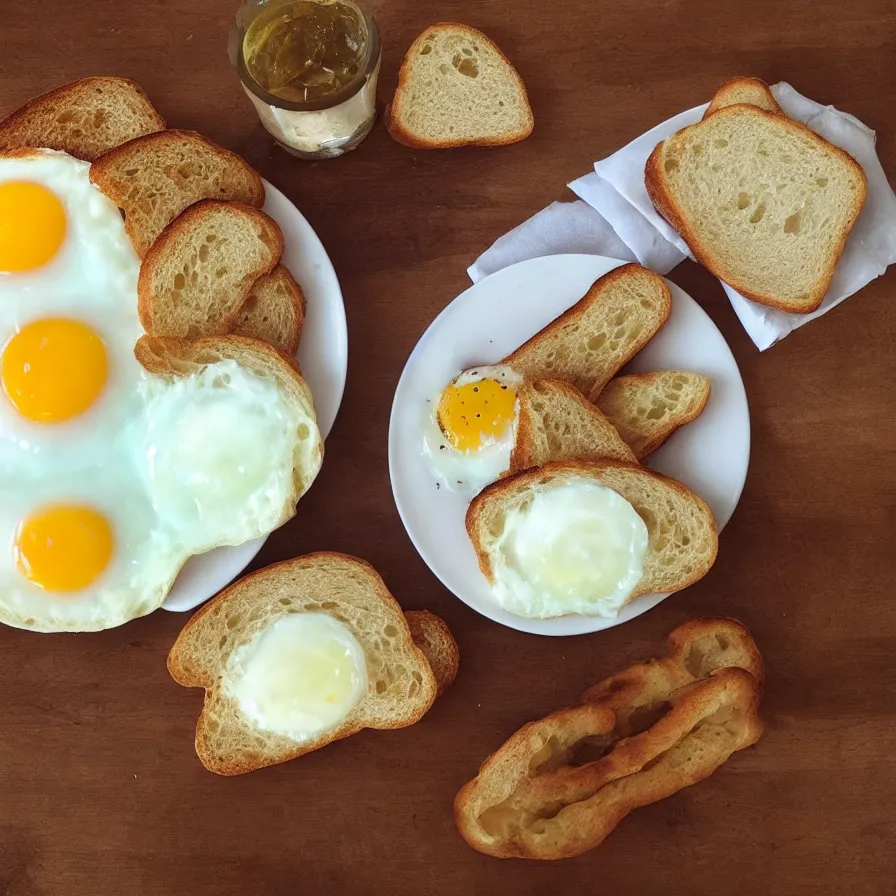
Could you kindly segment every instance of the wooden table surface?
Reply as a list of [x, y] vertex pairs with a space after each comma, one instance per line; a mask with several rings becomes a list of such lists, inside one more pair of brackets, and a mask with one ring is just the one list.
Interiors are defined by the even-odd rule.
[[[303, 164], [273, 147], [242, 93], [224, 52], [235, 0], [0, 0], [0, 112], [60, 83], [91, 74], [121, 74], [141, 82], [171, 125], [196, 129], [242, 154], [298, 205], [321, 236], [342, 281], [350, 330], [349, 382], [321, 476], [294, 521], [270, 538], [257, 565], [324, 548], [353, 553], [373, 563], [405, 608], [430, 607], [448, 620], [460, 644], [463, 665], [455, 686], [418, 725], [398, 732], [367, 732], [291, 763], [230, 780], [204, 771], [191, 746], [202, 693], [179, 688], [167, 675], [164, 658], [186, 617], [160, 612], [112, 631], [67, 637], [0, 630], [0, 893], [4, 896], [427, 894], [888, 894], [896, 893], [896, 618], [893, 529], [896, 522], [893, 407], [894, 271], [763, 355], [747, 339], [716, 280], [688, 262], [671, 275], [707, 309], [731, 345], [746, 382], [753, 424], [752, 462], [741, 504], [722, 537], [718, 563], [704, 580], [639, 619], [606, 633], [558, 641], [517, 633], [479, 617], [442, 588], [410, 546], [393, 504], [387, 470], [387, 427], [392, 394], [407, 355], [432, 318], [468, 284], [465, 269], [494, 239], [554, 199], [571, 198], [563, 186], [599, 159], [667, 116], [705, 100], [725, 78], [742, 73], [791, 82], [805, 94], [852, 112], [876, 129], [883, 167], [896, 177], [896, 9], [891, 0], [757, 0], [750, 4], [713, 0], [489, 0], [379, 0], [374, 6], [386, 47], [380, 100], [389, 98], [403, 50], [423, 27], [441, 19], [467, 22], [489, 33], [517, 65], [530, 91], [537, 124], [533, 137], [514, 147], [418, 154], [393, 143], [380, 125], [358, 151], [336, 161]], [[452, 798], [485, 756], [521, 724], [578, 697], [586, 686], [631, 661], [659, 651], [672, 626], [705, 614], [731, 614], [748, 623], [767, 661], [766, 734], [757, 747], [737, 755], [711, 779], [630, 816], [595, 853], [555, 864], [498, 861], [475, 853], [459, 838], [452, 820]]]

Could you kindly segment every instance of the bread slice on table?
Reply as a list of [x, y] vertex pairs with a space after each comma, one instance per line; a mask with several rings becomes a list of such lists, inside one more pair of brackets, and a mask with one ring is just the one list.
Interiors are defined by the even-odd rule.
[[205, 200], [191, 206], [166, 227], [142, 262], [138, 282], [138, 313], [144, 328], [149, 335], [192, 339], [226, 334], [233, 331], [245, 302], [258, 278], [271, 272], [279, 261], [283, 248], [283, 236], [276, 222], [260, 210], [239, 203]]
[[671, 370], [629, 375], [615, 378], [609, 382], [597, 400], [597, 405], [638, 459], [643, 460], [659, 448], [680, 427], [695, 420], [705, 409], [710, 395], [710, 379], [702, 374]]
[[530, 379], [558, 379], [570, 383], [593, 402], [607, 383], [655, 334], [666, 320], [671, 310], [671, 293], [662, 277], [637, 264], [625, 264], [609, 272], [594, 283], [584, 297], [502, 361]]
[[301, 288], [283, 264], [278, 264], [271, 273], [260, 277], [251, 287], [247, 298], [239, 310], [233, 325], [233, 333], [265, 341], [287, 355], [294, 356], [298, 349], [304, 324], [306, 304]]
[[707, 118], [720, 109], [729, 106], [741, 104], [752, 105], [771, 113], [783, 114], [767, 83], [758, 78], [752, 77], [736, 77], [724, 83], [715, 94], [703, 117]]
[[387, 127], [392, 137], [400, 143], [418, 149], [450, 148], [468, 145], [496, 146], [521, 141], [533, 131], [534, 119], [524, 84], [515, 69], [495, 44], [481, 32], [462, 24], [444, 23], [430, 26], [416, 39], [407, 53], [400, 71], [397, 90], [387, 114]]
[[87, 78], [64, 85], [32, 99], [0, 122], [0, 151], [25, 147], [47, 148], [65, 152], [83, 160], [92, 161], [113, 148], [138, 137], [165, 129], [165, 122], [152, 105], [144, 91], [135, 82], [119, 77], [104, 76]]
[[[196, 752], [207, 769], [222, 775], [235, 775], [296, 758], [366, 728], [388, 729], [408, 726], [420, 720], [436, 698], [437, 683], [425, 654], [415, 645], [405, 616], [376, 571], [362, 560], [336, 553], [322, 552], [275, 564], [237, 581], [196, 613], [178, 637], [167, 658], [171, 677], [184, 686], [205, 688], [205, 699], [196, 730]], [[233, 656], [256, 636], [287, 615], [304, 613], [327, 614], [347, 628], [363, 649], [367, 673], [367, 690], [338, 725], [303, 741], [261, 729], [250, 721], [229, 687], [234, 675]]]
[[441, 696], [452, 684], [459, 669], [459, 650], [456, 642], [447, 625], [440, 617], [426, 610], [406, 611], [405, 617], [409, 626], [414, 643], [424, 654], [434, 674], [437, 686], [437, 696]]
[[627, 501], [644, 521], [648, 531], [648, 544], [642, 576], [628, 600], [644, 594], [668, 593], [680, 590], [696, 582], [708, 572], [716, 558], [718, 543], [716, 524], [711, 511], [705, 502], [681, 483], [636, 465], [617, 461], [571, 461], [554, 463], [508, 476], [488, 486], [473, 499], [466, 513], [466, 528], [477, 555], [481, 572], [492, 583], [497, 537], [503, 530], [506, 517], [531, 501], [534, 495], [567, 484], [596, 484], [613, 490]]
[[585, 460], [616, 460], [636, 463], [636, 457], [609, 420], [572, 385], [558, 380], [525, 381], [518, 393], [518, 415], [514, 445], [511, 453], [510, 472], [514, 473], [552, 461]]
[[739, 104], [718, 109], [715, 113], [660, 143], [646, 162], [645, 185], [656, 210], [677, 230], [701, 264], [744, 296], [766, 306], [799, 314], [818, 309], [828, 288], [850, 232], [867, 196], [865, 173], [850, 155], [824, 140], [808, 128], [785, 117], [751, 105]]
[[265, 194], [262, 179], [242, 158], [194, 132], [171, 129], [133, 140], [105, 154], [91, 166], [90, 180], [125, 212], [125, 229], [141, 259], [165, 228], [187, 207], [203, 199], [230, 200], [260, 208], [264, 204]]

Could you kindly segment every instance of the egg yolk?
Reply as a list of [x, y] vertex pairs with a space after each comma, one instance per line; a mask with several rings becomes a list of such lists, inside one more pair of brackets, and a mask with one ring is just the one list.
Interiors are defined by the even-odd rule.
[[107, 357], [104, 343], [94, 330], [81, 322], [67, 319], [42, 319], [28, 324], [8, 340], [0, 359], [0, 381], [9, 400], [24, 418], [40, 423], [55, 423], [65, 421], [86, 411], [98, 398], [107, 380]]
[[487, 378], [474, 382], [469, 382], [460, 386], [453, 384], [447, 387], [441, 395], [438, 408], [438, 420], [440, 428], [446, 439], [453, 447], [462, 452], [475, 451], [499, 439], [513, 422], [515, 411], [516, 393], [514, 389], [494, 379]]
[[34, 270], [46, 264], [57, 254], [65, 238], [66, 230], [66, 217], [63, 204], [57, 195], [39, 183], [13, 181], [0, 184], [0, 272], [14, 273]]
[[21, 522], [17, 528], [13, 547], [16, 563], [20, 571], [34, 584], [48, 591], [69, 592], [81, 589], [91, 584], [106, 568], [112, 556], [114, 543], [112, 528], [107, 518], [91, 507], [79, 505], [56, 505], [41, 510]]

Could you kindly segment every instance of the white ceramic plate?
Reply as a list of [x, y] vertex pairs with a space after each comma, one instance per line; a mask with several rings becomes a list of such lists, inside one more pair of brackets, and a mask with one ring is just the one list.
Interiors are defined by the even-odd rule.
[[[529, 260], [493, 274], [460, 295], [439, 315], [417, 344], [406, 365], [395, 394], [389, 433], [389, 463], [394, 498], [409, 537], [425, 562], [448, 589], [475, 610], [493, 620], [522, 631], [555, 636], [593, 632], [621, 624], [657, 605], [666, 595], [643, 596], [627, 604], [616, 619], [570, 616], [544, 620], [527, 619], [508, 613], [494, 603], [463, 525], [469, 500], [445, 489], [438, 489], [423, 451], [423, 425], [432, 407], [426, 403], [464, 368], [498, 362], [582, 297], [596, 279], [624, 262], [590, 255], [560, 255]], [[673, 300], [669, 321], [626, 369], [632, 372], [676, 368], [705, 373], [711, 378], [712, 392], [707, 408], [696, 422], [682, 428], [649, 459], [649, 466], [683, 482], [708, 502], [721, 529], [728, 522], [737, 504], [744, 484], [749, 460], [750, 428], [747, 401], [738, 367], [725, 340], [705, 312], [681, 289], [669, 282]]]
[[[264, 211], [277, 221], [284, 234], [285, 245], [282, 261], [301, 286], [307, 301], [307, 313], [301, 344], [297, 354], [304, 376], [311, 388], [321, 433], [325, 439], [334, 423], [342, 398], [347, 374], [347, 326], [341, 290], [332, 264], [321, 242], [306, 219], [283, 193], [265, 181], [266, 197]], [[182, 612], [193, 609], [223, 588], [251, 562], [267, 539], [260, 538], [237, 546], [220, 548], [189, 560], [182, 570], [163, 608]]]

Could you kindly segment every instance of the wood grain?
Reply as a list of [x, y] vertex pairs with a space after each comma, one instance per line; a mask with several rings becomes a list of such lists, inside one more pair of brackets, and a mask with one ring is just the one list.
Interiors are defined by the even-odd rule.
[[[753, 421], [753, 456], [743, 501], [722, 539], [718, 564], [705, 580], [632, 623], [603, 634], [554, 641], [505, 630], [475, 615], [442, 589], [415, 554], [394, 511], [385, 461], [391, 394], [412, 345], [439, 310], [468, 285], [464, 268], [498, 236], [554, 199], [570, 198], [562, 186], [601, 157], [674, 112], [703, 101], [727, 78], [741, 73], [788, 80], [808, 95], [851, 111], [877, 129], [884, 168], [896, 173], [896, 8], [890, 0], [754, 0], [615, 0], [378, 1], [372, 4], [386, 42], [381, 100], [388, 99], [403, 50], [426, 24], [451, 18], [483, 28], [515, 62], [531, 91], [537, 124], [532, 138], [508, 149], [419, 154], [395, 145], [380, 125], [358, 151], [340, 160], [302, 164], [276, 149], [260, 127], [226, 59], [226, 38], [236, 0], [0, 1], [0, 111], [46, 89], [86, 74], [124, 74], [143, 84], [171, 125], [195, 128], [245, 156], [305, 212], [330, 251], [344, 288], [351, 335], [350, 381], [321, 476], [294, 522], [271, 538], [258, 564], [320, 548], [352, 552], [374, 563], [405, 607], [427, 607], [445, 616], [461, 642], [462, 668], [456, 685], [421, 724], [405, 731], [363, 734], [290, 764], [229, 781], [204, 772], [193, 753], [191, 736], [202, 697], [171, 682], [164, 658], [184, 619], [165, 612], [95, 636], [40, 636], [3, 628], [0, 639], [0, 895], [17, 896], [376, 894], [611, 893], [630, 894], [896, 894], [896, 600], [893, 593], [896, 480], [893, 386], [894, 272], [761, 356], [743, 333], [717, 282], [689, 263], [672, 277], [701, 302], [729, 340], [746, 380]], [[668, 630], [689, 617], [712, 613], [734, 614], [749, 624], [768, 662], [767, 735], [708, 781], [630, 816], [596, 853], [555, 865], [500, 862], [473, 853], [454, 831], [450, 801], [485, 756], [520, 724], [578, 696], [584, 688], [621, 665], [660, 650]]]

